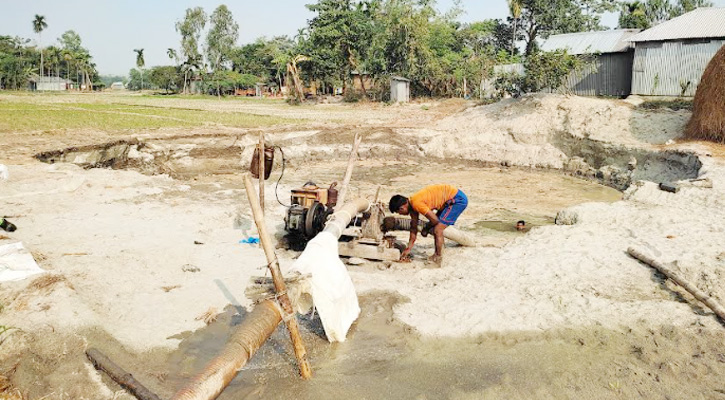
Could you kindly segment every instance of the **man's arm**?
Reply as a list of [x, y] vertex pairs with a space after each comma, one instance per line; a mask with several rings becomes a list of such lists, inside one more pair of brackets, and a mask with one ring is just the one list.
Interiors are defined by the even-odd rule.
[[438, 224], [440, 222], [433, 210], [431, 210], [426, 213], [425, 212], [425, 217], [429, 220], [429, 224], [430, 226], [434, 226]]
[[411, 217], [411, 226], [408, 246], [406, 248], [401, 254], [401, 260], [408, 260], [410, 257], [410, 253], [413, 247], [416, 240], [418, 231], [419, 213], [412, 209], [410, 213]]

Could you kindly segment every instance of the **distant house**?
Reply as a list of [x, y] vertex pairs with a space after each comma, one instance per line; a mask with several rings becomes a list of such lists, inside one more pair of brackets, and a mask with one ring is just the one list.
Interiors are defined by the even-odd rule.
[[592, 54], [593, 62], [580, 71], [570, 74], [564, 87], [577, 95], [592, 96], [612, 96], [625, 97], [630, 94], [634, 53], [634, 49], [628, 39], [637, 34], [640, 30], [628, 29], [617, 30], [585, 32], [555, 35], [550, 36], [541, 46], [543, 51], [566, 50], [569, 54], [578, 55]]
[[373, 87], [374, 83], [369, 73], [365, 72], [361, 73], [357, 71], [354, 71], [351, 73], [353, 86], [356, 91], [363, 91], [363, 84], [365, 90], [369, 90]]
[[37, 75], [33, 75], [29, 80], [31, 90], [46, 91], [65, 91], [71, 87], [72, 81], [58, 77], [46, 76], [41, 77]]
[[123, 82], [117, 81], [119, 82], [114, 82], [110, 85], [110, 89], [113, 90], [121, 90], [125, 89], [125, 84], [124, 86]]
[[719, 49], [725, 44], [725, 8], [716, 8], [700, 8], [665, 22], [629, 38], [635, 49], [632, 77], [632, 93], [640, 95], [669, 96], [694, 96], [701, 77], [708, 63]]

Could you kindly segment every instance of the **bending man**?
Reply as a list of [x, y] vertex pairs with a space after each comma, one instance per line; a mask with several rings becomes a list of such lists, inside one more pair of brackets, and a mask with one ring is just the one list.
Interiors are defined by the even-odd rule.
[[391, 212], [411, 216], [411, 224], [410, 237], [408, 245], [401, 255], [401, 261], [409, 260], [411, 250], [417, 238], [419, 215], [424, 215], [429, 221], [422, 233], [425, 237], [429, 233], [434, 234], [435, 244], [435, 254], [428, 259], [437, 263], [441, 263], [444, 240], [443, 233], [447, 226], [453, 225], [467, 206], [468, 202], [466, 195], [460, 190], [450, 185], [444, 184], [428, 186], [413, 194], [409, 199], [401, 195], [395, 195], [390, 199], [389, 207]]

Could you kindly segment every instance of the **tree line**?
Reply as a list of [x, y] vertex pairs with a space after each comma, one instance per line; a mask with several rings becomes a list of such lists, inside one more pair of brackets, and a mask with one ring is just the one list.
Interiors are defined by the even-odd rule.
[[39, 77], [53, 77], [67, 79], [77, 89], [83, 88], [90, 90], [99, 83], [97, 69], [92, 57], [87, 49], [83, 47], [81, 37], [73, 30], [66, 31], [57, 39], [56, 43], [45, 47], [42, 46], [42, 32], [49, 26], [44, 16], [36, 15], [31, 22], [34, 31], [38, 36], [37, 44], [31, 44], [31, 39], [0, 35], [0, 89], [27, 89], [30, 82], [37, 82]]
[[[175, 66], [155, 67], [151, 81], [168, 90], [189, 91], [193, 81], [199, 91], [214, 94], [228, 93], [239, 88], [253, 87], [258, 81], [273, 88], [287, 87], [300, 100], [311, 86], [316, 93], [332, 93], [339, 87], [347, 98], [386, 99], [386, 84], [390, 76], [398, 75], [410, 79], [412, 94], [427, 96], [475, 96], [481, 93], [483, 82], [492, 77], [493, 65], [522, 62], [527, 68], [539, 68], [533, 75], [550, 85], [573, 68], [578, 68], [584, 61], [560, 51], [544, 54], [537, 48], [541, 40], [555, 34], [609, 29], [601, 24], [603, 13], [619, 11], [619, 28], [646, 28], [699, 7], [712, 5], [708, 0], [647, 0], [631, 2], [608, 0], [508, 0], [509, 16], [505, 19], [488, 19], [463, 24], [457, 20], [463, 11], [459, 1], [447, 12], [438, 11], [433, 0], [319, 0], [306, 6], [315, 15], [292, 37], [260, 38], [251, 43], [237, 47], [238, 26], [227, 7], [222, 4], [210, 16], [200, 7], [187, 9], [184, 17], [174, 26], [181, 37], [179, 49], [170, 48], [167, 55], [175, 61]], [[139, 81], [143, 73], [131, 71], [131, 82]], [[526, 87], [533, 89], [541, 87], [530, 80]]]
[[[491, 78], [494, 65], [520, 62], [528, 68], [544, 68], [533, 73], [539, 76], [557, 76], [580, 64], [565, 52], [542, 54], [538, 47], [540, 41], [554, 34], [609, 29], [601, 24], [603, 13], [619, 11], [619, 28], [646, 28], [699, 7], [712, 5], [709, 0], [636, 0], [632, 2], [611, 0], [508, 0], [509, 14], [506, 19], [487, 19], [466, 23], [457, 21], [463, 11], [459, 1], [447, 12], [437, 11], [435, 0], [318, 0], [305, 6], [315, 15], [293, 36], [263, 37], [244, 45], [238, 46], [239, 27], [227, 5], [219, 5], [210, 15], [201, 7], [188, 8], [174, 27], [180, 38], [179, 44], [165, 51], [171, 64], [145, 69], [144, 48], [134, 49], [137, 67], [129, 72], [128, 88], [135, 90], [154, 87], [182, 93], [197, 92], [220, 95], [251, 88], [260, 82], [274, 92], [286, 86], [296, 99], [301, 100], [309, 90], [327, 95], [341, 89], [347, 99], [367, 98], [386, 101], [388, 78], [397, 75], [410, 79], [413, 96], [479, 96], [482, 92], [483, 82]], [[52, 46], [42, 47], [42, 31], [48, 26], [44, 17], [36, 15], [32, 27], [38, 35], [37, 45], [31, 45], [29, 39], [0, 35], [0, 89], [23, 89], [37, 75], [68, 79], [77, 87], [99, 83], [98, 73], [89, 51], [82, 46], [80, 36], [72, 30], [65, 32]], [[545, 78], [551, 84], [557, 79]]]

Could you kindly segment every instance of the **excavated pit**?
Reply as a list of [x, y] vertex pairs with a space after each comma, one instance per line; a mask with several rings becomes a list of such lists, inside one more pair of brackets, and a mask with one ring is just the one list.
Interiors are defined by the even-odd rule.
[[[73, 147], [36, 154], [38, 160], [49, 163], [68, 162], [87, 168], [133, 169], [146, 174], [167, 174], [176, 179], [188, 179], [203, 175], [220, 175], [237, 173], [247, 169], [247, 164], [241, 160], [249, 159], [256, 143], [255, 135], [226, 135], [202, 136], [191, 135], [168, 138], [147, 139], [142, 142], [136, 138], [80, 147]], [[567, 159], [561, 171], [576, 177], [594, 181], [621, 191], [626, 190], [634, 181], [671, 182], [696, 178], [702, 165], [696, 153], [679, 150], [660, 150], [614, 144], [562, 134], [556, 136], [551, 143], [566, 155]], [[312, 162], [346, 160], [348, 156], [348, 146], [337, 143], [325, 135], [315, 131], [273, 133], [273, 143], [283, 148], [288, 168]], [[455, 161], [456, 165], [463, 165], [475, 167], [489, 167], [499, 165], [506, 167], [517, 167], [505, 161], [479, 160], [453, 160], [427, 157], [420, 149], [403, 141], [379, 138], [361, 147], [359, 155], [362, 160], [378, 160], [401, 162], [420, 162], [425, 158], [443, 164]], [[389, 182], [396, 174], [376, 171], [370, 174]], [[368, 138], [368, 143], [379, 135], [377, 131]], [[281, 164], [277, 152], [277, 166]], [[306, 144], [307, 138], [312, 143]]]
[[562, 150], [569, 158], [563, 170], [573, 175], [596, 181], [622, 191], [627, 189], [634, 181], [643, 180], [659, 183], [664, 182], [674, 182], [682, 180], [697, 178], [702, 163], [694, 153], [678, 150], [669, 150], [655, 151], [648, 149], [611, 144], [586, 138], [578, 138], [567, 135], [558, 135], [554, 142], [555, 146]]
[[[511, 229], [519, 219], [526, 221], [529, 228], [552, 224], [558, 208], [589, 201], [617, 201], [621, 195], [604, 190], [603, 185], [623, 192], [636, 180], [648, 180], [658, 183], [696, 178], [702, 165], [696, 154], [683, 151], [636, 148], [562, 134], [557, 136], [553, 144], [569, 157], [561, 170], [523, 168], [474, 160], [451, 160], [425, 157], [417, 147], [400, 140], [389, 132], [367, 132], [367, 139], [359, 152], [360, 160], [354, 174], [356, 194], [372, 198], [379, 184], [385, 192], [413, 193], [422, 183], [452, 182], [466, 189], [481, 185], [484, 190], [501, 189], [500, 204], [484, 196], [473, 200], [488, 207], [473, 215], [474, 220], [464, 224], [462, 228], [487, 237], [484, 244], [501, 245], [521, 234]], [[239, 174], [247, 170], [251, 154], [257, 143], [257, 133], [242, 135], [185, 135], [161, 138], [123, 140], [91, 146], [69, 148], [37, 154], [36, 158], [44, 162], [70, 162], [86, 168], [100, 167], [135, 170], [148, 175], [167, 174], [174, 179], [235, 189], [239, 187]], [[316, 131], [268, 132], [269, 141], [281, 147], [284, 154], [284, 175], [280, 185], [276, 185], [282, 166], [282, 152], [276, 151], [274, 174], [267, 185], [275, 185], [275, 194], [271, 201], [287, 204], [290, 189], [310, 180], [324, 186], [341, 179], [349, 153], [349, 145], [344, 144], [355, 132], [334, 133]], [[534, 193], [537, 201], [547, 203], [554, 187], [564, 192], [569, 199], [561, 203], [551, 202], [541, 209], [533, 204], [514, 206], [506, 204], [507, 191], [513, 197], [526, 197]], [[406, 177], [415, 175], [417, 170], [423, 174], [407, 182]], [[591, 186], [580, 184], [576, 180], [597, 183]], [[575, 181], [563, 179], [567, 175], [574, 177]]]

